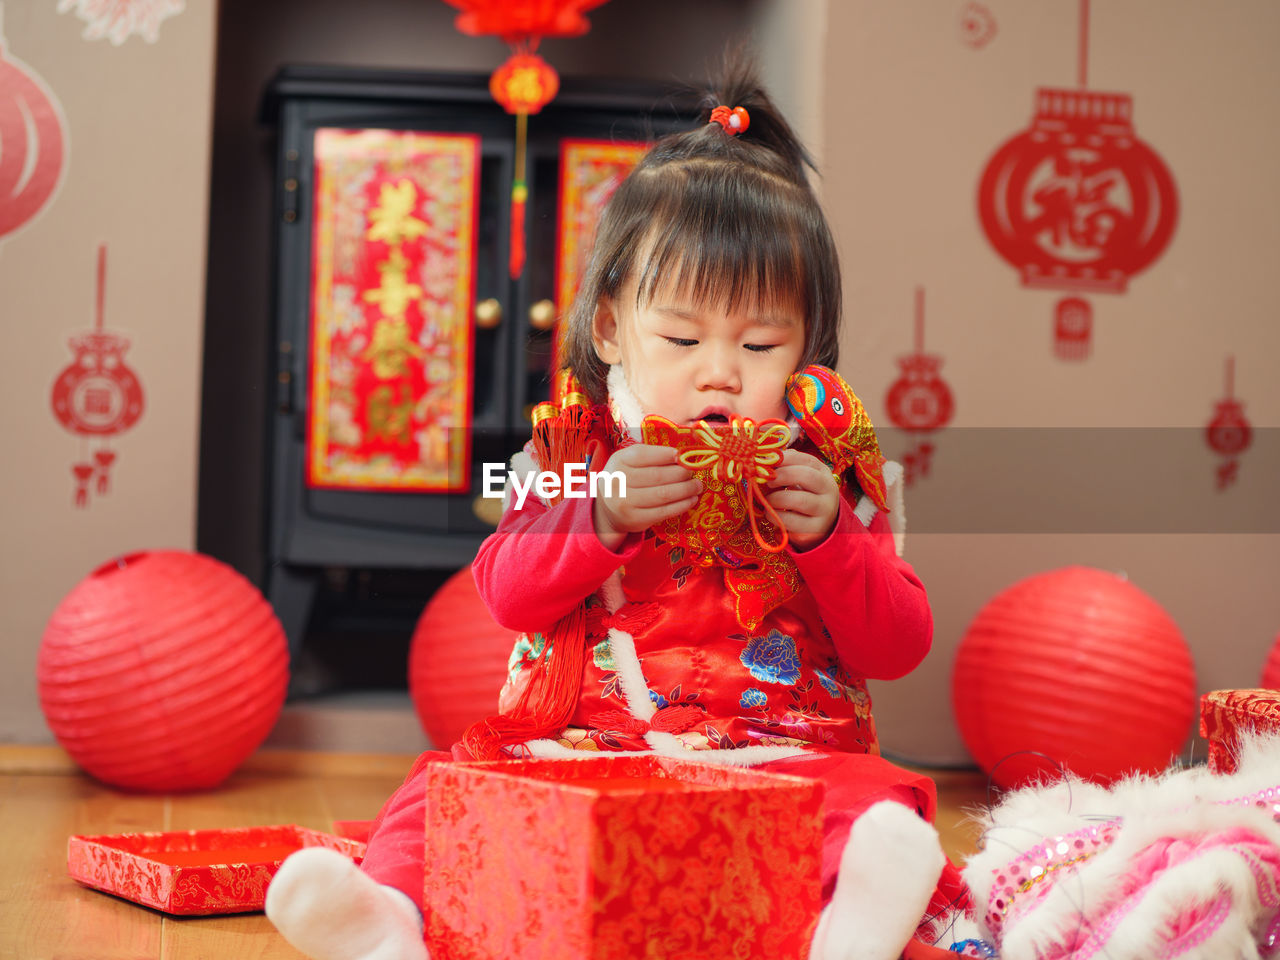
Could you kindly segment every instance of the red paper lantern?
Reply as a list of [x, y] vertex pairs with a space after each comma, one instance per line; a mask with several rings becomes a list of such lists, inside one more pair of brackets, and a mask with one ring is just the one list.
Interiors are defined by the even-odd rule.
[[204, 789], [218, 785], [256, 749], [274, 725], [284, 702], [288, 680], [288, 650], [284, 632], [270, 605], [253, 585], [231, 568], [205, 555], [180, 551], [139, 552], [113, 560], [91, 573], [64, 598], [47, 623], [38, 654], [38, 688], [43, 713], [56, 738], [83, 769], [103, 782], [128, 789], [159, 792]]
[[509, 659], [518, 634], [495, 623], [477, 592], [470, 568], [464, 568], [447, 580], [433, 596], [419, 620], [412, 639], [409, 660], [409, 689], [418, 717], [432, 744], [445, 750], [459, 740], [470, 725], [496, 712], [499, 692], [506, 679]]
[[1134, 771], [1153, 774], [1165, 768], [1187, 739], [1197, 700], [1192, 656], [1175, 622], [1151, 597], [1121, 577], [1092, 568], [1071, 567], [1030, 577], [1001, 592], [980, 611], [958, 647], [952, 678], [953, 703], [959, 730], [974, 760], [1002, 786], [1020, 785], [1038, 777], [1058, 775], [1060, 765], [1085, 778], [1107, 782]]

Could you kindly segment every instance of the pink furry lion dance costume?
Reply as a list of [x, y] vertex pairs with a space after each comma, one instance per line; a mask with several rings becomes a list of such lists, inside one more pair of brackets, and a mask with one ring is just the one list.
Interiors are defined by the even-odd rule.
[[1238, 771], [1222, 776], [1201, 767], [1173, 771], [1158, 777], [1136, 777], [1106, 788], [1074, 779], [1015, 791], [982, 817], [984, 847], [963, 869], [974, 899], [971, 915], [947, 919], [937, 942], [963, 956], [1026, 960], [1252, 960], [1280, 955], [1280, 736], [1243, 741]]

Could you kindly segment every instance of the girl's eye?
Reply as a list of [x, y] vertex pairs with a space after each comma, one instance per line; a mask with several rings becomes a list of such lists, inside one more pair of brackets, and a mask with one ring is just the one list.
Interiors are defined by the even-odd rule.
[[776, 349], [777, 345], [775, 344], [766, 345], [756, 344], [745, 344], [747, 350], [760, 353], [768, 353]]
[[697, 340], [681, 338], [665, 337], [666, 340], [673, 345], [683, 347], [695, 346], [698, 342]]

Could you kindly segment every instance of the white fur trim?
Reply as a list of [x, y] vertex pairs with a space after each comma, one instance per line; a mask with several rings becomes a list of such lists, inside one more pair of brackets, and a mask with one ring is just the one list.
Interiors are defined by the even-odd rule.
[[894, 537], [895, 550], [899, 557], [904, 557], [906, 529], [904, 469], [900, 463], [888, 460], [883, 466], [882, 473], [886, 488], [886, 503], [889, 509], [887, 518]]
[[606, 380], [609, 396], [609, 404], [611, 412], [619, 424], [628, 431], [638, 431], [646, 414], [630, 388], [624, 371], [621, 365], [615, 364], [609, 367]]
[[[675, 759], [719, 765], [749, 767], [772, 761], [810, 754], [804, 747], [750, 746], [733, 750], [693, 749], [685, 746], [671, 734], [659, 731], [650, 731], [645, 738], [653, 749], [640, 751], [622, 751], [618, 750], [598, 751], [577, 750], [549, 739], [530, 740], [523, 745], [534, 758], [557, 758], [588, 759], [603, 756], [660, 756]], [[520, 747], [510, 747], [506, 750], [513, 755], [519, 756]]]
[[[887, 515], [888, 522], [894, 538], [895, 551], [899, 557], [904, 556], [906, 524], [903, 482], [904, 471], [899, 463], [887, 460], [882, 469], [886, 490], [886, 502], [889, 508]], [[864, 527], [869, 527], [879, 510], [870, 497], [863, 495], [854, 508], [854, 514]]]
[[[657, 710], [650, 697], [632, 635], [617, 628], [609, 628], [608, 635], [611, 652], [625, 703], [632, 716], [648, 722]], [[620, 571], [615, 571], [600, 589], [606, 608], [612, 615], [625, 604], [626, 600], [621, 584]]]
[[666, 757], [715, 764], [747, 767], [771, 761], [784, 759], [810, 753], [806, 748], [797, 746], [749, 746], [731, 750], [707, 749], [697, 749], [688, 747], [673, 734], [662, 731], [651, 730], [644, 735], [654, 753]]
[[855, 517], [862, 523], [864, 527], [869, 527], [876, 514], [878, 513], [878, 508], [871, 498], [864, 495], [859, 500], [854, 509]]

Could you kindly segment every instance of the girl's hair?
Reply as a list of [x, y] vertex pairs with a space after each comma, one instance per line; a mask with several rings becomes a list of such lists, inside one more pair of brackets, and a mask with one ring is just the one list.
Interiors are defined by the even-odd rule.
[[567, 319], [564, 358], [593, 402], [604, 400], [607, 368], [596, 354], [591, 327], [598, 304], [605, 298], [616, 300], [628, 278], [637, 277], [637, 308], [649, 303], [658, 284], [690, 295], [697, 303], [752, 308], [773, 302], [794, 303], [804, 316], [806, 348], [801, 363], [837, 364], [841, 285], [837, 251], [827, 221], [808, 182], [805, 168], [815, 166], [794, 132], [760, 86], [753, 63], [739, 51], [726, 57], [723, 82], [703, 96], [703, 120], [716, 105], [747, 108], [750, 128], [733, 137], [717, 123], [704, 122], [696, 129], [659, 139], [619, 187], [600, 218], [590, 261]]

